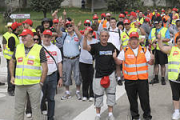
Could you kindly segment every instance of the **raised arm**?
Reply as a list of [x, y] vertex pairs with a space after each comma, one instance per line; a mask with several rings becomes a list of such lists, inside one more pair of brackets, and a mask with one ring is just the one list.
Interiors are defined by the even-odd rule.
[[58, 14], [57, 16], [58, 10], [55, 10], [52, 15], [53, 19], [58, 19]]
[[170, 46], [164, 46], [162, 42], [163, 40], [161, 38], [161, 34], [158, 34], [157, 36], [158, 40], [158, 44], [161, 51], [167, 54], [170, 54], [171, 50], [172, 47]]
[[75, 24], [73, 19], [71, 22], [71, 23], [73, 27], [76, 34], [77, 35], [79, 40], [82, 38], [82, 35], [79, 31], [77, 26]]
[[59, 20], [57, 27], [55, 27], [58, 37], [61, 37], [62, 35], [62, 31], [59, 29], [61, 28], [63, 24], [62, 19], [62, 15], [61, 17], [60, 15]]
[[89, 29], [85, 30], [84, 34], [83, 45], [83, 49], [88, 50], [86, 51], [90, 51], [91, 50], [91, 46], [89, 45], [87, 45], [87, 36], [89, 31], [87, 30]]

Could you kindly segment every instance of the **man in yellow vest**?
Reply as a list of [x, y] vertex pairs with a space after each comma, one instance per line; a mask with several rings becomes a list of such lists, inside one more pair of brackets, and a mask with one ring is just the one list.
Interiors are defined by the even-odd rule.
[[163, 41], [162, 43], [161, 35], [158, 35], [158, 42], [160, 50], [165, 53], [169, 55], [168, 58], [168, 77], [170, 84], [172, 92], [172, 96], [174, 108], [174, 112], [171, 119], [176, 120], [180, 118], [179, 108], [180, 104], [179, 97], [180, 99], [180, 88], [179, 90], [180, 86], [180, 58], [179, 60], [180, 56], [180, 36], [177, 37], [176, 40], [175, 46], [163, 46]]
[[144, 20], [143, 12], [141, 10], [139, 13], [139, 16], [137, 20], [138, 21], [142, 24], [143, 24]]
[[[15, 109], [14, 120], [24, 120], [25, 106], [24, 108], [27, 98], [27, 94], [28, 92], [31, 102], [32, 112], [32, 116], [33, 120], [41, 120], [40, 104], [41, 88], [46, 77], [48, 69], [46, 56], [43, 48], [39, 45], [34, 43], [33, 37], [34, 35], [32, 31], [28, 29], [24, 29], [20, 35], [21, 37], [22, 35], [22, 40], [23, 44], [19, 44], [14, 52], [9, 64], [10, 68], [11, 78], [11, 83], [16, 85], [15, 94]], [[15, 78], [14, 76], [14, 72], [15, 72]], [[16, 66], [15, 66], [15, 62], [16, 62]], [[15, 71], [14, 70], [15, 67], [16, 67]]]
[[6, 58], [7, 62], [7, 68], [8, 72], [7, 76], [8, 88], [7, 90], [9, 95], [12, 96], [14, 96], [14, 91], [15, 87], [12, 83], [11, 85], [10, 79], [11, 80], [9, 69], [9, 62], [12, 57], [13, 54], [15, 49], [20, 42], [19, 39], [18, 35], [20, 28], [19, 30], [19, 26], [23, 25], [20, 23], [14, 22], [11, 26], [12, 34], [11, 32], [10, 38], [9, 36], [7, 42], [4, 52], [4, 58]]
[[139, 120], [140, 116], [138, 110], [138, 103], [137, 98], [139, 97], [143, 112], [144, 112], [143, 117], [144, 119], [142, 120], [150, 120], [152, 119], [150, 105], [149, 98], [149, 94], [148, 75], [148, 64], [153, 65], [154, 61], [154, 57], [145, 47], [141, 47], [139, 44], [139, 37], [138, 32], [131, 32], [130, 35], [129, 46], [124, 48], [116, 58], [116, 51], [113, 55], [113, 57], [115, 61], [118, 65], [123, 63], [123, 71], [125, 82], [125, 87], [126, 91], [130, 104], [130, 108], [132, 119], [133, 120]]
[[150, 84], [159, 83], [158, 75], [159, 71], [159, 63], [161, 67], [161, 83], [162, 85], [166, 85], [165, 78], [164, 79], [165, 75], [165, 72], [166, 68], [165, 63], [166, 65], [168, 61], [167, 60], [167, 55], [160, 50], [157, 42], [157, 34], [161, 33], [163, 44], [163, 45], [168, 46], [168, 42], [170, 41], [170, 34], [168, 28], [162, 27], [162, 21], [161, 17], [157, 17], [154, 22], [155, 24], [155, 28], [152, 29], [149, 35], [149, 42], [153, 47], [151, 48], [153, 53], [155, 54], [155, 63], [154, 68], [155, 78], [152, 80], [151, 80]]

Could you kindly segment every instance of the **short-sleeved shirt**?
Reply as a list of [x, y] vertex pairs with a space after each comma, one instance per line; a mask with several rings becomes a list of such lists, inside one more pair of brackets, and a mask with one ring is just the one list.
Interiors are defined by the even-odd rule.
[[[69, 57], [74, 57], [80, 54], [80, 50], [79, 49], [80, 43], [83, 37], [79, 40], [79, 39], [75, 32], [74, 32], [73, 36], [70, 36], [68, 33], [64, 32], [62, 34], [62, 38], [64, 38], [66, 36], [65, 40], [64, 41], [63, 48], [63, 52], [64, 56]], [[67, 36], [65, 35], [67, 34]]]
[[[125, 59], [125, 54], [124, 50], [121, 50], [121, 51], [117, 58], [120, 60], [124, 61]], [[147, 48], [145, 55], [145, 56], [147, 63], [150, 59], [150, 53], [148, 49]], [[135, 56], [137, 56], [138, 52], [138, 48], [139, 50], [138, 46], [136, 49], [132, 49], [134, 53]]]
[[45, 51], [47, 60], [48, 67], [48, 71], [47, 75], [51, 75], [53, 72], [57, 71], [57, 67], [56, 64], [57, 62], [57, 64], [61, 62], [62, 60], [61, 52], [60, 51], [57, 46], [56, 46], [51, 43], [50, 42], [50, 46], [46, 46], [42, 44], [54, 58], [56, 62], [56, 63], [55, 63], [52, 57]]
[[[165, 38], [170, 39], [170, 33], [168, 28], [165, 34]], [[148, 38], [149, 40], [153, 40], [152, 39], [151, 37], [153, 37], [151, 35], [152, 29], [151, 31]], [[161, 29], [157, 29], [157, 33], [159, 33], [159, 31], [164, 27], [159, 28]]]
[[[93, 62], [93, 59], [91, 54], [86, 50], [83, 49], [83, 41], [85, 40], [82, 40], [81, 45], [81, 51], [79, 61], [83, 63], [90, 64], [94, 63]], [[97, 43], [100, 41], [98, 40], [93, 38], [91, 41], [87, 40], [87, 43], [88, 45]]]
[[116, 48], [117, 53], [119, 53], [118, 49], [111, 43], [107, 43], [107, 45], [106, 46], [102, 46], [100, 42], [96, 44], [91, 44], [90, 47], [91, 45], [91, 50], [89, 51], [93, 56], [94, 54], [95, 62], [95, 67], [96, 71], [95, 76], [97, 78], [102, 78], [102, 77], [110, 75], [115, 69], [116, 65], [114, 60], [113, 57], [113, 53]]
[[[47, 62], [47, 60], [44, 49], [42, 48], [41, 47], [40, 54], [40, 63]], [[27, 55], [31, 49], [32, 47], [29, 48], [25, 47], [25, 53], [26, 57]], [[15, 53], [16, 55], [16, 48], [12, 56], [12, 59], [16, 60]]]

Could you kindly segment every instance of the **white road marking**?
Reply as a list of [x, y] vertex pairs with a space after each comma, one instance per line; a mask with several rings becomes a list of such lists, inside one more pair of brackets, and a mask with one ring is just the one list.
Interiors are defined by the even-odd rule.
[[7, 95], [0, 93], [0, 98], [5, 97]]
[[[94, 104], [92, 105], [88, 108], [82, 112], [77, 116], [72, 120], [93, 120], [95, 118], [96, 114]], [[116, 91], [116, 100], [118, 100], [121, 96], [125, 94], [125, 90], [124, 85], [122, 86], [117, 86]], [[102, 113], [108, 108], [106, 104], [106, 97], [104, 94], [104, 98], [103, 101], [104, 105], [101, 109], [101, 113]]]

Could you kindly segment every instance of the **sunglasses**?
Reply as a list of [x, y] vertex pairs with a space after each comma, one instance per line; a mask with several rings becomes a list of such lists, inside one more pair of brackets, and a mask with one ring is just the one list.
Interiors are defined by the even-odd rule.
[[84, 24], [84, 26], [90, 26], [90, 24]]
[[70, 24], [65, 26], [67, 27], [65, 28], [72, 27], [72, 25]]
[[35, 40], [39, 41], [39, 39], [35, 39], [34, 37], [34, 41], [37, 41]]

